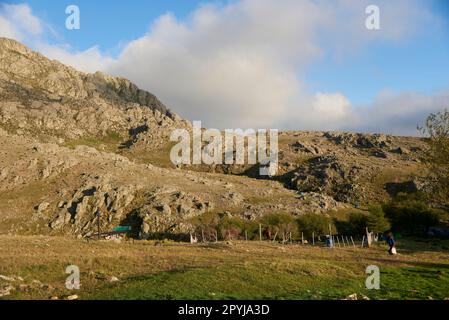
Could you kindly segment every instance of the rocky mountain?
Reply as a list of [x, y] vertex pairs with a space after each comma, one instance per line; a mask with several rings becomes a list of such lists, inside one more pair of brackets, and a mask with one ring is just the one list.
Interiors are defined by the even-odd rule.
[[94, 233], [99, 219], [103, 231], [124, 224], [131, 225], [142, 237], [161, 232], [176, 232], [187, 233], [191, 228], [189, 219], [210, 211], [253, 220], [268, 213], [281, 212], [297, 215], [308, 213], [326, 214], [333, 210], [341, 210], [385, 200], [399, 191], [423, 187], [419, 178], [423, 170], [419, 159], [427, 143], [418, 138], [331, 132], [282, 132], [279, 137], [280, 155], [280, 168], [278, 176], [265, 180], [255, 174], [257, 168], [241, 166], [187, 167], [176, 169], [169, 160], [170, 146], [169, 136], [174, 128], [190, 128], [190, 122], [182, 119], [166, 107], [152, 94], [138, 88], [126, 79], [116, 78], [99, 73], [87, 74], [48, 59], [13, 40], [0, 38], [0, 197], [0, 233], [49, 234], [68, 234], [84, 236]]
[[183, 121], [174, 113], [169, 110], [153, 95], [138, 88], [126, 79], [110, 77], [98, 72], [94, 74], [86, 74], [57, 62], [48, 59], [13, 40], [2, 38], [0, 42], [0, 91], [2, 107], [0, 112], [0, 123], [18, 134], [37, 135], [43, 140], [54, 142], [68, 141], [89, 136], [126, 136], [144, 131], [152, 131], [159, 136], [161, 128], [179, 127]]

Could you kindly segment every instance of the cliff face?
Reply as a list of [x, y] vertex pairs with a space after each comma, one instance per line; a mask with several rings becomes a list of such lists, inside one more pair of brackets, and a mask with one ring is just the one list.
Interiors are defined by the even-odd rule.
[[83, 73], [62, 64], [57, 61], [52, 61], [17, 42], [6, 38], [0, 38], [0, 79], [5, 82], [48, 98], [57, 100], [62, 98], [83, 99], [99, 98], [105, 101], [124, 104], [130, 103], [148, 107], [152, 110], [156, 110], [174, 120], [177, 116], [169, 110], [151, 93], [141, 90], [135, 85], [126, 79], [107, 76], [99, 72], [92, 74]]
[[190, 123], [169, 110], [152, 94], [138, 88], [128, 80], [106, 76], [100, 73], [87, 74], [48, 59], [13, 40], [0, 38], [0, 177], [0, 233], [57, 233], [87, 235], [95, 231], [97, 211], [101, 211], [100, 224], [105, 231], [121, 224], [130, 224], [144, 236], [154, 232], [186, 232], [190, 231], [189, 219], [210, 211], [251, 219], [275, 212], [283, 212], [298, 215], [313, 212], [318, 214], [362, 204], [383, 201], [406, 185], [408, 189], [420, 187], [417, 179], [422, 172], [420, 156], [426, 145], [421, 139], [413, 138], [343, 133], [301, 132], [285, 132], [280, 134], [279, 175], [270, 180], [261, 180], [251, 176], [254, 168], [222, 166], [185, 168], [193, 171], [175, 169], [169, 160], [171, 142], [169, 136], [173, 129], [190, 128]]

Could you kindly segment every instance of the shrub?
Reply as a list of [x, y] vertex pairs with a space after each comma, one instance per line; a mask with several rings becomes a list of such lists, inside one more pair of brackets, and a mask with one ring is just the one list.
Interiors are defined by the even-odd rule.
[[366, 222], [366, 226], [369, 230], [371, 232], [378, 233], [382, 233], [389, 230], [391, 227], [391, 225], [389, 221], [385, 216], [385, 214], [381, 206], [373, 206], [371, 207], [370, 207]]
[[329, 217], [317, 214], [305, 214], [307, 215], [300, 216], [297, 220], [299, 232], [303, 232], [305, 237], [311, 238], [313, 233], [318, 236], [329, 234], [329, 225], [331, 225], [332, 231], [334, 233], [336, 233], [336, 227], [332, 221]]
[[194, 229], [194, 233], [202, 239], [203, 233], [204, 235], [205, 241], [212, 241], [216, 240], [217, 234], [217, 230], [220, 220], [219, 215], [213, 212], [208, 212], [194, 218], [190, 220], [190, 223]]
[[446, 109], [436, 113], [430, 114], [425, 123], [425, 127], [421, 129], [422, 133], [428, 136], [429, 150], [425, 152], [424, 160], [429, 169], [429, 180], [433, 188], [431, 197], [442, 205], [449, 205], [449, 111]]
[[289, 236], [292, 232], [292, 236], [296, 235], [297, 228], [294, 219], [290, 214], [282, 213], [271, 213], [273, 214], [268, 214], [263, 217], [260, 222], [264, 225], [265, 232], [268, 238], [272, 240], [276, 234], [285, 241]]
[[384, 210], [389, 220], [391, 221], [393, 230], [409, 234], [418, 235], [426, 233], [431, 226], [439, 225], [440, 221], [446, 214], [444, 211], [431, 208], [425, 201], [425, 196], [418, 194], [407, 195], [405, 194], [401, 194], [388, 204], [384, 206]]
[[259, 239], [259, 223], [256, 221], [248, 220], [244, 220], [243, 224], [242, 235], [243, 236], [245, 235], [245, 231], [249, 240], [252, 240]]
[[227, 217], [220, 221], [219, 226], [220, 233], [222, 238], [226, 240], [237, 240], [239, 239], [241, 234], [245, 227], [245, 222], [242, 218], [234, 217]]
[[366, 212], [356, 211], [352, 211], [347, 214], [347, 220], [335, 220], [335, 224], [339, 232], [343, 234], [354, 235], [360, 235], [365, 233], [368, 221], [368, 215]]

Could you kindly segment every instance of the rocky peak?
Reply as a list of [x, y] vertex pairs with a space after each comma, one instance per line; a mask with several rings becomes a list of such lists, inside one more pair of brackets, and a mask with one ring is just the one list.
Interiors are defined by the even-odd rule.
[[107, 76], [99, 72], [92, 74], [84, 73], [76, 70], [57, 61], [49, 59], [14, 40], [0, 37], [0, 81], [5, 85], [1, 87], [13, 86], [17, 89], [25, 90], [26, 92], [39, 93], [43, 96], [54, 100], [66, 98], [81, 99], [98, 98], [110, 103], [121, 104], [133, 103], [156, 110], [173, 119], [180, 119], [177, 115], [170, 111], [152, 94], [140, 89], [128, 80], [121, 78]]
[[16, 52], [22, 54], [31, 54], [34, 52], [31, 50], [27, 47], [19, 42], [15, 40], [3, 37], [0, 37], [0, 52], [5, 51], [11, 51]]

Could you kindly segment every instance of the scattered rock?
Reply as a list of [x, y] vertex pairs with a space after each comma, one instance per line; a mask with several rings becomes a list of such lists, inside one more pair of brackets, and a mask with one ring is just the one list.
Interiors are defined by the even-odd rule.
[[25, 291], [23, 292], [29, 291], [30, 287], [30, 286], [25, 284], [21, 284], [20, 286], [19, 284], [19, 290], [21, 291]]
[[299, 167], [294, 173], [291, 182], [292, 186], [297, 190], [301, 192], [306, 192], [323, 193], [343, 202], [351, 202], [358, 197], [357, 181], [361, 175], [362, 167], [354, 163], [349, 163], [340, 157], [334, 156], [321, 156], [312, 159]]
[[50, 204], [47, 202], [44, 202], [40, 203], [37, 207], [37, 212], [40, 214], [44, 212], [49, 206]]
[[109, 276], [107, 280], [107, 281], [112, 283], [114, 282], [118, 282], [119, 280], [117, 277], [113, 276]]
[[0, 275], [0, 280], [8, 281], [11, 282], [16, 281], [16, 278], [12, 277], [4, 276], [5, 275]]
[[395, 154], [404, 155], [410, 154], [410, 150], [407, 149], [403, 147], [400, 147], [390, 150], [390, 152]]
[[15, 290], [15, 287], [11, 285], [5, 285], [7, 286], [0, 287], [0, 297], [2, 297], [7, 296], [11, 294], [12, 293], [10, 292]]
[[370, 298], [364, 295], [360, 295], [360, 296], [355, 293], [353, 294], [352, 294], [348, 296], [344, 299], [342, 300], [370, 300]]
[[317, 155], [321, 153], [321, 151], [318, 147], [299, 142], [298, 140], [297, 142], [291, 145], [292, 150], [293, 152], [297, 152], [309, 154]]
[[382, 134], [368, 134], [350, 133], [328, 132], [324, 134], [324, 136], [338, 145], [343, 145], [352, 146], [358, 148], [376, 148], [374, 147], [384, 148], [390, 146], [391, 142], [391, 138], [389, 136]]

